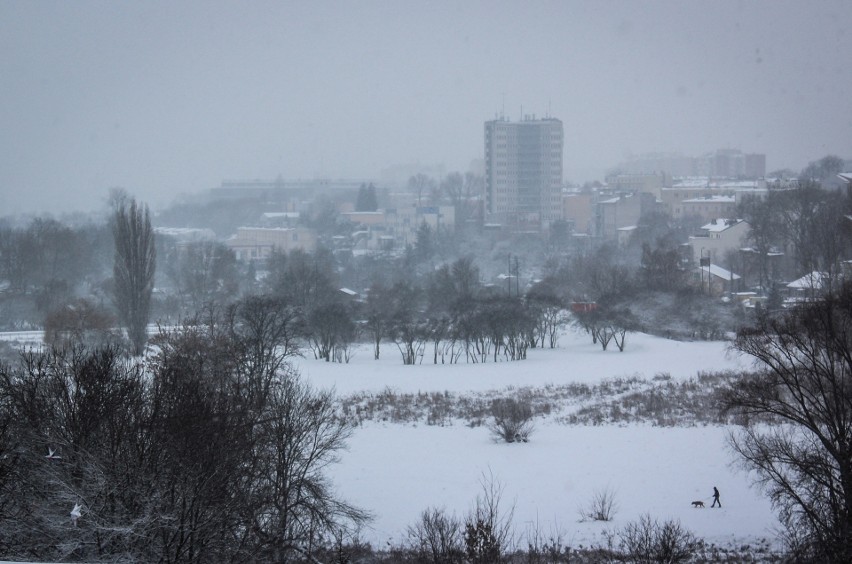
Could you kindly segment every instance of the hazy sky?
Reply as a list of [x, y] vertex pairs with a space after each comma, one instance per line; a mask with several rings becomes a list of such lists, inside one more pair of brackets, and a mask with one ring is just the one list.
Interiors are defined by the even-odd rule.
[[0, 214], [102, 207], [109, 187], [120, 186], [157, 208], [178, 195], [217, 186], [226, 178], [375, 177], [387, 166], [420, 162], [462, 171], [483, 155], [483, 123], [505, 108], [506, 117], [549, 114], [565, 122], [565, 180], [599, 179], [605, 169], [632, 153], [674, 150], [691, 156], [724, 147], [767, 153], [767, 168], [799, 168], [829, 153], [852, 158], [852, 3], [848, 1], [573, 1], [551, 2], [441, 1], [262, 2], [180, 1], [157, 2], [52, 2], [0, 0]]

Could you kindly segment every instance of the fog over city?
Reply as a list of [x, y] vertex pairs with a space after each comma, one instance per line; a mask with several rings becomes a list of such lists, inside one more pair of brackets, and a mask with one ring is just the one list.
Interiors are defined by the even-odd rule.
[[416, 163], [464, 172], [483, 155], [483, 122], [501, 114], [514, 120], [525, 114], [557, 117], [564, 122], [564, 180], [578, 182], [602, 178], [606, 170], [632, 154], [659, 151], [696, 155], [725, 147], [766, 154], [766, 170], [797, 169], [829, 153], [848, 157], [852, 130], [850, 59], [852, 4], [846, 0], [810, 2], [770, 1], [692, 2], [208, 2], [0, 2], [0, 215], [103, 208], [108, 188], [119, 186], [156, 208], [184, 193], [197, 193], [229, 179], [318, 178], [379, 179], [385, 168]]

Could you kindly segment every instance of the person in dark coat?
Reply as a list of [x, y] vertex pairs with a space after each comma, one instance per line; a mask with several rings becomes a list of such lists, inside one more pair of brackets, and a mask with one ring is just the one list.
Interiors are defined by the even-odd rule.
[[719, 499], [720, 495], [718, 490], [714, 485], [713, 490], [714, 490], [713, 497], [713, 503], [711, 506], [711, 508], [716, 506], [717, 503], [720, 508], [722, 507]]

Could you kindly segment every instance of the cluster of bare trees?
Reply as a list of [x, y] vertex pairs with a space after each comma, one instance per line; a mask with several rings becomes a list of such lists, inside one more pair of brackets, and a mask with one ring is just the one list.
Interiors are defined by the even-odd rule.
[[295, 352], [293, 319], [264, 299], [247, 300], [220, 312], [211, 311], [196, 323], [155, 337], [156, 352], [144, 366], [109, 347], [97, 349], [74, 348], [24, 356], [20, 364], [0, 366], [0, 555], [16, 559], [106, 561], [215, 562], [284, 561], [295, 555], [307, 556], [317, 547], [363, 523], [369, 515], [335, 496], [325, 473], [352, 428], [336, 416], [332, 395], [309, 388], [285, 362]]
[[[106, 237], [106, 226], [98, 227], [89, 224], [74, 229], [53, 220], [36, 219], [24, 228], [0, 228], [0, 278], [7, 286], [1, 307], [8, 310], [5, 319], [22, 322], [31, 327], [46, 324], [50, 333], [49, 340], [61, 339], [61, 334], [88, 329], [85, 325], [88, 319], [98, 329], [111, 315], [108, 303], [113, 301], [118, 318], [126, 329], [134, 350], [140, 354], [147, 337], [145, 332], [149, 317], [156, 262], [155, 258], [154, 235], [147, 208], [126, 197], [116, 199], [116, 206], [110, 225], [113, 237]], [[112, 278], [107, 274], [110, 261], [112, 265]]]
[[81, 291], [98, 299], [107, 299], [105, 289], [101, 284], [111, 263], [112, 240], [105, 227], [88, 224], [74, 228], [49, 219], [34, 219], [25, 226], [0, 226], [0, 282], [3, 286], [3, 299], [0, 307], [2, 323], [10, 328], [28, 328], [39, 324], [45, 315], [67, 304]]
[[626, 337], [629, 332], [638, 330], [640, 324], [630, 308], [618, 306], [607, 302], [587, 304], [591, 307], [574, 312], [576, 323], [592, 337], [593, 343], [599, 344], [605, 352], [610, 343], [614, 342], [620, 353], [626, 348]]
[[849, 255], [852, 250], [852, 231], [847, 216], [851, 210], [848, 196], [841, 192], [823, 190], [816, 182], [806, 182], [797, 189], [772, 191], [765, 199], [745, 199], [740, 208], [741, 216], [749, 222], [750, 228], [749, 240], [751, 248], [729, 259], [733, 266], [748, 276], [749, 280], [763, 287], [769, 287], [772, 281], [787, 278], [796, 278], [815, 271], [825, 273], [829, 282], [837, 281], [841, 264]]
[[244, 288], [250, 281], [239, 264], [233, 251], [224, 243], [213, 241], [178, 242], [168, 237], [158, 237], [157, 250], [158, 262], [162, 265], [161, 270], [171, 294], [164, 306], [172, 317], [191, 315], [200, 310], [209, 303], [225, 303], [240, 295]]
[[400, 281], [391, 286], [376, 284], [370, 289], [363, 316], [366, 329], [374, 346], [374, 357], [379, 358], [382, 342], [390, 340], [398, 347], [404, 364], [419, 363], [428, 353], [433, 363], [480, 362], [524, 359], [530, 347], [556, 346], [559, 328], [565, 325], [567, 319], [563, 302], [546, 287], [537, 288], [523, 297], [509, 295], [502, 290], [482, 285], [479, 279], [479, 272], [469, 256], [442, 266], [432, 273], [420, 284], [408, 281]]

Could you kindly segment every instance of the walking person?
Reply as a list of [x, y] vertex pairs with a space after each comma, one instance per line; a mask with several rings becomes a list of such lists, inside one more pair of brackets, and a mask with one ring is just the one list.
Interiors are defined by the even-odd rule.
[[714, 485], [713, 490], [714, 490], [713, 497], [713, 503], [711, 506], [711, 508], [715, 507], [717, 503], [720, 509], [722, 507], [719, 499], [720, 495], [718, 490]]

